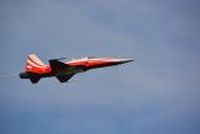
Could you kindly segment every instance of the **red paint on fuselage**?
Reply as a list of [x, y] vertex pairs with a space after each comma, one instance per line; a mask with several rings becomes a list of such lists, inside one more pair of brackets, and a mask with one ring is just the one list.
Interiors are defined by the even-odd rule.
[[73, 60], [65, 62], [61, 62], [58, 58], [57, 60], [55, 59], [49, 60], [50, 65], [46, 65], [34, 54], [29, 54], [26, 60], [26, 64], [24, 72], [18, 74], [21, 79], [30, 79], [30, 81], [34, 84], [38, 82], [41, 78], [50, 77], [56, 77], [61, 83], [66, 82], [74, 75], [78, 73], [86, 71], [90, 69], [92, 69], [110, 66], [127, 63], [134, 61], [131, 59], [109, 58], [88, 58], [88, 57], [80, 59]]
[[[82, 59], [74, 60], [66, 62], [63, 62], [67, 65], [74, 66], [83, 67], [87, 69], [91, 69], [96, 68], [104, 67], [118, 64], [120, 61], [120, 60], [112, 58], [95, 58], [87, 59], [89, 58], [84, 58]], [[48, 74], [52, 73], [52, 71], [50, 65], [43, 65], [45, 66], [35, 67], [30, 67], [29, 69], [27, 65], [25, 72], [33, 72], [39, 74]]]

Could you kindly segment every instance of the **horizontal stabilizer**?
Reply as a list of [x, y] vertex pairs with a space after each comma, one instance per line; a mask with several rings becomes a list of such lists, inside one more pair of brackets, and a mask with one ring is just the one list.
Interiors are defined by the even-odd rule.
[[31, 75], [29, 78], [32, 83], [35, 84], [39, 82], [37, 81], [39, 81], [41, 77], [40, 77], [36, 75]]

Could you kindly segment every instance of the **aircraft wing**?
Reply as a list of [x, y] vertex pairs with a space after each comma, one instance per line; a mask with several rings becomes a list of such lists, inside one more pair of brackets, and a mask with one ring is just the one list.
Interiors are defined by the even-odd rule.
[[64, 63], [58, 60], [49, 60], [50, 66], [52, 70], [52, 72], [56, 74], [56, 77], [61, 83], [66, 82], [73, 76], [81, 70], [85, 69], [83, 67], [71, 66]]
[[65, 70], [69, 68], [71, 66], [69, 66], [62, 62], [57, 60], [49, 60], [50, 66], [52, 70], [52, 71], [57, 73], [58, 72], [62, 72], [60, 71]]
[[70, 74], [76, 73], [77, 71], [82, 69], [82, 68], [74, 66], [71, 66], [64, 63], [58, 60], [49, 60], [50, 66], [52, 70], [52, 72], [56, 73], [57, 74], [62, 74], [64, 72]]
[[[73, 76], [76, 74], [71, 72], [76, 69], [76, 67], [67, 65], [64, 63], [58, 60], [49, 60], [50, 65], [53, 72], [57, 74], [56, 77], [61, 83], [66, 82]], [[70, 74], [65, 74], [62, 72], [67, 72]]]
[[74, 76], [76, 74], [70, 74], [66, 75], [59, 75], [55, 77], [62, 83], [67, 82], [70, 78]]

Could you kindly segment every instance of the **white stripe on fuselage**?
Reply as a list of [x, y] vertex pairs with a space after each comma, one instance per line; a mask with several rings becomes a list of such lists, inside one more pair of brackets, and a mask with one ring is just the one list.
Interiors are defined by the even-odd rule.
[[78, 62], [91, 61], [99, 61], [112, 62], [118, 62], [124, 60], [122, 59], [107, 58], [90, 58], [84, 57], [86, 58], [78, 59], [66, 62], [67, 63], [74, 63]]

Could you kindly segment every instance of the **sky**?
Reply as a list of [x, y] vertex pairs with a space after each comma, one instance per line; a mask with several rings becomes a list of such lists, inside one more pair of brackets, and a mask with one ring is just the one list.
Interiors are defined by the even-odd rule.
[[[143, 134], [151, 133], [156, 134], [199, 134], [200, 130], [199, 126], [200, 122], [200, 88], [199, 84], [200, 80], [200, 64], [199, 60], [200, 54], [200, 25], [200, 1], [196, 0], [83, 0], [0, 0], [0, 53], [1, 59], [0, 76], [0, 134], [41, 134], [45, 133], [52, 134], [77, 134], [81, 133], [88, 134], [132, 134], [136, 133]], [[86, 56], [110, 56], [128, 58], [134, 58], [135, 62], [125, 65], [108, 68], [89, 71], [75, 76], [67, 83], [61, 84], [54, 78], [41, 79], [38, 84], [34, 85], [27, 80], [20, 80], [16, 74], [23, 71], [26, 56], [30, 53], [36, 53], [46, 64], [50, 58], [56, 58], [66, 56], [70, 58], [78, 58]]]

